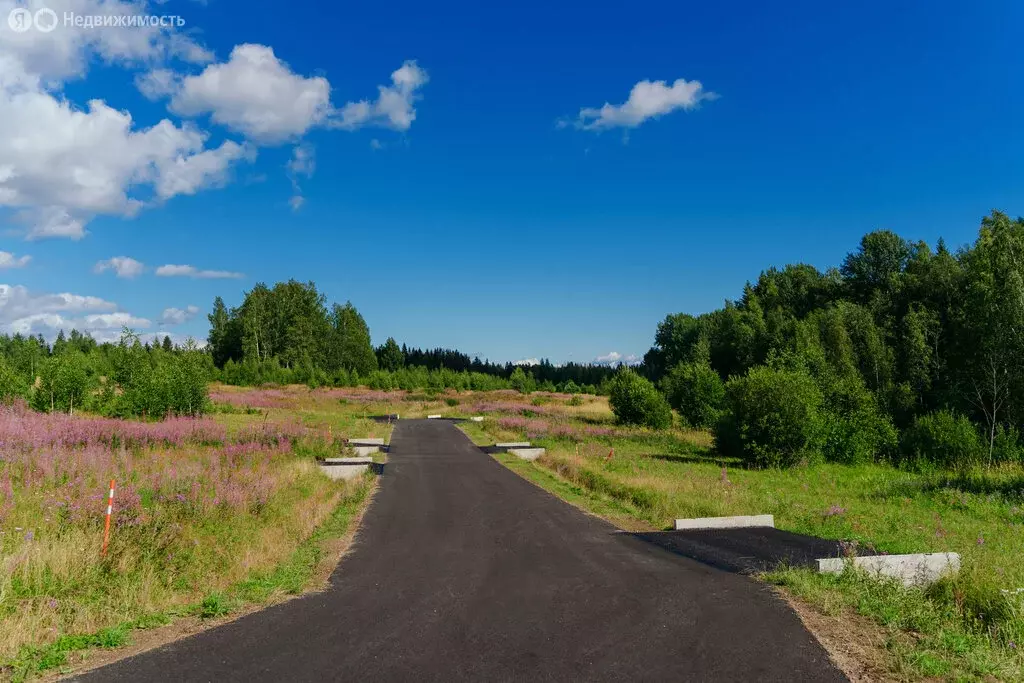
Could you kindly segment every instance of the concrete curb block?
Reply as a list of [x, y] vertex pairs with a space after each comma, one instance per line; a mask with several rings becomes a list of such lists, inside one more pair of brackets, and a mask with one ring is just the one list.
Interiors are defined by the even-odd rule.
[[342, 479], [353, 479], [365, 473], [374, 463], [372, 457], [354, 457], [350, 458], [326, 458], [320, 466], [321, 471], [325, 473], [328, 477], [335, 480]]
[[922, 554], [867, 556], [848, 558], [836, 558], [820, 559], [816, 560], [819, 573], [842, 573], [849, 564], [875, 575], [899, 579], [905, 586], [924, 585], [935, 581], [947, 574], [954, 574], [960, 570], [960, 555], [956, 553], [923, 553]]
[[533, 461], [537, 460], [540, 456], [544, 455], [546, 451], [544, 448], [516, 448], [508, 450], [509, 453], [515, 455], [520, 458], [526, 460]]
[[427, 419], [439, 419], [443, 416], [438, 414], [439, 415], [429, 415], [428, 414]]
[[675, 530], [723, 529], [757, 527], [767, 527], [774, 528], [774, 515], [757, 515], [755, 516], [738, 516], [684, 519], [675, 519]]
[[532, 444], [529, 442], [505, 442], [503, 443], [497, 443], [493, 446], [496, 448], [503, 449], [526, 448], [530, 448]]
[[371, 455], [371, 454], [380, 452], [380, 447], [375, 445], [372, 446], [368, 445], [360, 445], [356, 446], [349, 446], [356, 456], [363, 457]]
[[470, 418], [470, 421], [475, 422], [483, 422], [484, 418], [481, 416], [475, 416]]
[[345, 442], [350, 446], [384, 446], [384, 438], [362, 438], [360, 439], [349, 439]]

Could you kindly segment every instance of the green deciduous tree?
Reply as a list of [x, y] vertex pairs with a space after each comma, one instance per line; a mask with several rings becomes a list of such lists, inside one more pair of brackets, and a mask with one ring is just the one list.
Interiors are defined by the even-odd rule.
[[750, 464], [761, 467], [792, 466], [803, 460], [813, 460], [819, 456], [823, 438], [823, 397], [814, 379], [806, 371], [758, 366], [750, 370], [746, 375], [734, 377], [726, 384], [725, 410], [715, 429], [716, 445], [724, 454], [741, 458]]
[[664, 429], [670, 427], [672, 423], [671, 409], [665, 399], [652, 383], [628, 367], [622, 367], [611, 380], [609, 388], [609, 403], [617, 419], [624, 424], [640, 425], [658, 429]]
[[686, 423], [693, 427], [700, 428], [712, 427], [720, 416], [725, 396], [725, 386], [720, 376], [705, 362], [680, 363], [662, 380], [661, 387], [671, 407], [677, 411]]
[[378, 360], [378, 364], [381, 369], [391, 371], [396, 371], [405, 366], [405, 355], [393, 337], [389, 337], [383, 345], [377, 350]]

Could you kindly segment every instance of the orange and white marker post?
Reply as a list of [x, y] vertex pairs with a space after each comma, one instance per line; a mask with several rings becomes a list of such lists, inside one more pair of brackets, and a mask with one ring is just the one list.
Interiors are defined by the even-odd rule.
[[111, 479], [110, 485], [108, 501], [102, 550], [102, 556], [106, 556], [109, 539], [110, 525], [115, 488], [115, 480]]

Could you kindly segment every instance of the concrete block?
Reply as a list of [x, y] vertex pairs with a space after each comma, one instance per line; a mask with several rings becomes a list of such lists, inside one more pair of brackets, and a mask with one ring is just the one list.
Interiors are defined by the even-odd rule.
[[680, 519], [675, 520], [675, 530], [723, 529], [757, 527], [769, 527], [774, 528], [774, 520], [773, 515], [758, 515], [754, 516], [740, 516]]
[[439, 419], [443, 416], [438, 414], [436, 415], [429, 415], [428, 414], [427, 419]]
[[532, 461], [536, 460], [547, 451], [543, 448], [517, 448], [511, 449], [508, 452], [522, 459]]
[[505, 442], [503, 443], [496, 443], [495, 446], [497, 448], [512, 449], [510, 448], [527, 448], [531, 447], [531, 442]]
[[383, 438], [360, 438], [358, 439], [349, 439], [345, 442], [351, 446], [383, 446], [385, 442]]
[[471, 421], [476, 422], [482, 422], [484, 421], [484, 417], [480, 416], [474, 416], [470, 418]]
[[374, 453], [378, 453], [380, 450], [380, 446], [349, 446], [355, 455], [360, 457], [367, 456]]
[[905, 586], [925, 585], [934, 581], [945, 575], [958, 572], [960, 567], [960, 556], [956, 553], [933, 553], [927, 554], [868, 556], [849, 558], [817, 559], [819, 573], [842, 573], [848, 563], [871, 574], [899, 579]]
[[370, 457], [355, 457], [353, 458], [327, 458], [320, 466], [321, 471], [333, 480], [346, 479], [353, 479], [360, 476], [373, 466], [373, 459]]

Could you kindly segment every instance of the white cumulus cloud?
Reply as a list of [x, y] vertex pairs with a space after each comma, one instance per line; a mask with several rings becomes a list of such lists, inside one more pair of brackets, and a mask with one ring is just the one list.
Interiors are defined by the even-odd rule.
[[[148, 68], [156, 74], [161, 63], [172, 58], [197, 63], [209, 61], [213, 56], [184, 33], [157, 26], [87, 28], [62, 24], [65, 14], [85, 17], [151, 15], [151, 8], [144, 2], [121, 0], [49, 0], [45, 5], [56, 13], [61, 23], [50, 33], [34, 30], [18, 34], [0, 20], [0, 156], [0, 211], [6, 210], [28, 239], [58, 238], [82, 239], [89, 221], [99, 215], [131, 217], [147, 205], [223, 183], [223, 159], [242, 159], [235, 143], [226, 143], [216, 150], [205, 150], [208, 135], [189, 123], [178, 125], [166, 119], [149, 128], [137, 127], [130, 112], [115, 109], [95, 98], [81, 106], [68, 100], [61, 89], [67, 81], [84, 78], [93, 60], [129, 69]], [[0, 17], [6, 18], [16, 4], [10, 0], [0, 0]], [[37, 0], [29, 0], [30, 11], [44, 6]], [[152, 76], [150, 88], [155, 90], [159, 76]]]
[[426, 72], [413, 60], [409, 60], [391, 74], [391, 85], [379, 86], [377, 99], [348, 102], [337, 110], [331, 103], [331, 84], [322, 76], [304, 76], [295, 72], [268, 46], [256, 44], [240, 44], [233, 49], [227, 62], [210, 64], [200, 74], [178, 77], [165, 71], [156, 70], [138, 78], [137, 85], [143, 94], [154, 98], [170, 94], [170, 109], [180, 115], [192, 117], [209, 114], [212, 120], [233, 130], [262, 145], [275, 145], [299, 139], [313, 128], [323, 125], [351, 130], [367, 126], [377, 126], [407, 131], [416, 117], [414, 102], [420, 98], [419, 89], [429, 81]]
[[42, 334], [51, 340], [61, 330], [68, 332], [73, 329], [90, 334], [99, 341], [117, 341], [123, 327], [146, 328], [150, 326], [150, 321], [119, 310], [116, 304], [97, 297], [66, 293], [35, 293], [23, 286], [0, 284], [0, 331], [11, 334], [18, 333], [25, 335]]
[[160, 68], [136, 75], [134, 81], [137, 88], [147, 99], [156, 100], [172, 95], [180, 86], [180, 76], [172, 70], [164, 68]]
[[214, 150], [205, 150], [207, 135], [189, 123], [179, 126], [166, 119], [148, 128], [137, 128], [130, 113], [113, 109], [101, 100], [92, 100], [84, 110], [45, 89], [38, 76], [28, 75], [12, 84], [3, 80], [21, 66], [9, 60], [0, 48], [0, 161], [0, 208], [12, 209], [16, 221], [24, 225], [25, 235], [31, 239], [54, 237], [82, 239], [87, 221], [98, 215], [133, 216], [153, 201], [150, 194], [161, 200], [222, 184], [228, 163], [247, 157], [248, 152], [230, 140]]
[[325, 77], [304, 77], [293, 72], [287, 64], [277, 58], [271, 47], [254, 44], [241, 44], [233, 49], [228, 62], [210, 65], [200, 74], [183, 78], [171, 100], [171, 110], [185, 116], [210, 115], [212, 120], [263, 144], [277, 144], [303, 135], [312, 127], [325, 120], [330, 113], [330, 85]]
[[[130, 28], [89, 28], [63, 24], [64, 13], [86, 16], [140, 16], [153, 14], [152, 9], [146, 2], [122, 0], [31, 0], [27, 2], [0, 1], [0, 54], [10, 56], [23, 65], [26, 71], [38, 75], [50, 84], [83, 77], [91, 59], [97, 58], [107, 63], [129, 66], [157, 63], [172, 58], [197, 63], [211, 61], [212, 54], [184, 33], [165, 26], [137, 26]], [[6, 21], [10, 13], [17, 6], [26, 6], [33, 12], [45, 6], [55, 12], [59, 22], [56, 30], [45, 32], [35, 30], [19, 33], [12, 30]]]
[[640, 359], [634, 354], [623, 355], [622, 353], [616, 351], [612, 351], [607, 354], [599, 356], [594, 360], [595, 364], [602, 365], [616, 366], [623, 365], [636, 365], [640, 363]]
[[298, 211], [306, 202], [299, 182], [300, 178], [311, 178], [315, 170], [315, 149], [307, 143], [294, 146], [292, 157], [286, 165], [286, 170], [293, 188], [293, 195], [289, 201], [293, 211]]
[[605, 103], [601, 108], [582, 108], [575, 123], [577, 127], [586, 130], [603, 130], [617, 127], [634, 128], [652, 118], [656, 118], [680, 109], [687, 110], [695, 108], [701, 101], [716, 99], [718, 94], [705, 91], [700, 81], [692, 80], [678, 79], [670, 85], [665, 81], [653, 81], [643, 80], [634, 85], [626, 102], [619, 105]]
[[167, 308], [163, 311], [160, 323], [167, 326], [176, 325], [180, 325], [192, 320], [199, 314], [200, 310], [197, 306], [189, 305], [185, 309], [181, 309], [173, 307]]
[[11, 253], [4, 251], [0, 251], [0, 269], [4, 269], [21, 268], [27, 265], [31, 260], [31, 256], [25, 255], [18, 257]]
[[[226, 62], [215, 63], [213, 54], [185, 33], [168, 27], [89, 28], [60, 25], [51, 32], [14, 32], [4, 20], [13, 8], [26, 5], [25, 0], [0, 0], [0, 221], [15, 223], [27, 239], [58, 238], [82, 240], [91, 220], [99, 216], [130, 217], [173, 198], [227, 185], [237, 164], [254, 161], [257, 146], [297, 142], [313, 127], [338, 127], [351, 130], [370, 124], [406, 131], [417, 115], [413, 104], [427, 76], [413, 61], [406, 62], [391, 75], [391, 85], [381, 86], [376, 100], [349, 103], [337, 110], [331, 103], [331, 86], [325, 77], [298, 75], [266, 45], [237, 44]], [[209, 121], [246, 137], [208, 146], [211, 135], [194, 121], [174, 122], [168, 118], [148, 127], [138, 125], [130, 112], [117, 109], [100, 99], [70, 101], [63, 88], [68, 81], [85, 78], [94, 61], [126, 69], [141, 93], [151, 100], [168, 97], [171, 113], [190, 118], [209, 115]], [[61, 18], [70, 13], [81, 17], [153, 15], [155, 9], [143, 0], [47, 0], [45, 4]], [[42, 8], [42, 0], [27, 0], [28, 10]], [[305, 199], [296, 191], [290, 205], [297, 208]], [[193, 74], [179, 67], [182, 63], [197, 65]]]
[[391, 128], [401, 131], [407, 131], [417, 116], [413, 103], [420, 98], [419, 89], [429, 81], [426, 71], [420, 68], [415, 60], [409, 60], [391, 74], [392, 86], [378, 86], [378, 99], [370, 101], [349, 102], [340, 109], [340, 117], [332, 121], [332, 125], [350, 130], [370, 125]]
[[97, 274], [101, 274], [111, 269], [120, 278], [131, 279], [136, 277], [142, 273], [144, 269], [144, 264], [134, 259], [124, 256], [117, 256], [109, 259], [97, 262], [92, 271]]
[[155, 186], [156, 194], [162, 199], [168, 199], [178, 195], [192, 195], [201, 190], [225, 185], [234, 163], [241, 160], [252, 162], [257, 154], [255, 148], [248, 145], [241, 145], [229, 140], [216, 149], [207, 149], [188, 156], [181, 156], [162, 165]]
[[180, 265], [168, 264], [156, 268], [155, 275], [163, 277], [188, 277], [196, 279], [224, 279], [241, 278], [245, 276], [242, 273], [217, 270], [205, 270], [199, 269], [191, 265]]

